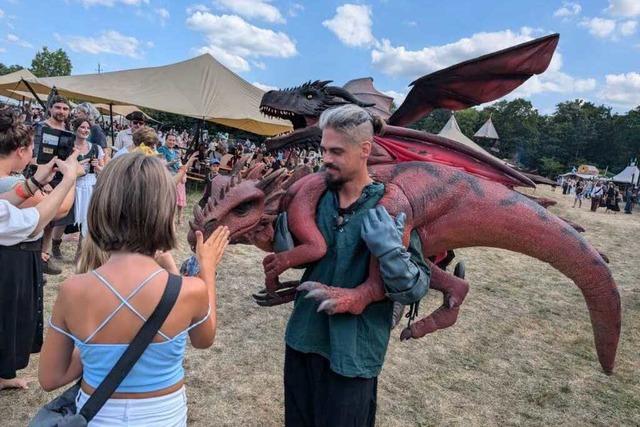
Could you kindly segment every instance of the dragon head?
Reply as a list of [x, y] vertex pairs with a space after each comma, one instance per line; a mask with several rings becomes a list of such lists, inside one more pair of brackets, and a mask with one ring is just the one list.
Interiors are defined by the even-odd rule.
[[322, 112], [332, 107], [347, 104], [355, 104], [365, 108], [374, 105], [360, 101], [352, 94], [344, 88], [328, 85], [331, 81], [318, 81], [308, 82], [296, 87], [280, 90], [271, 90], [264, 94], [261, 102], [260, 109], [262, 113], [268, 116], [289, 120], [293, 126], [294, 131], [267, 140], [266, 145], [271, 150], [275, 150], [289, 146], [309, 144], [319, 145], [321, 138], [321, 131], [316, 125]]
[[205, 241], [218, 226], [228, 226], [230, 233], [230, 243], [252, 244], [266, 251], [272, 251], [271, 247], [274, 234], [273, 224], [277, 216], [281, 198], [285, 193], [282, 183], [287, 177], [286, 170], [280, 169], [260, 179], [242, 179], [240, 172], [229, 176], [218, 176], [211, 184], [211, 196], [203, 209], [196, 204], [194, 208], [194, 220], [190, 222], [190, 229], [188, 239], [191, 249], [195, 250], [196, 239], [194, 232], [198, 230], [203, 233]]

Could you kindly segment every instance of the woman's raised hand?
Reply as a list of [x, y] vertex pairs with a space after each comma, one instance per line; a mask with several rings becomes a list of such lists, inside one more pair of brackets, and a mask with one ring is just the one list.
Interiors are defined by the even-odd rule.
[[215, 273], [217, 267], [229, 242], [229, 229], [225, 226], [217, 228], [205, 242], [201, 231], [196, 231], [196, 255], [202, 272]]

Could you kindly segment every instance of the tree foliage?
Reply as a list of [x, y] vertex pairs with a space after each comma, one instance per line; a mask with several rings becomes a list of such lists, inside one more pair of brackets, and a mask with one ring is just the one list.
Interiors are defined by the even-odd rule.
[[50, 52], [46, 46], [39, 50], [32, 61], [30, 70], [35, 76], [40, 77], [65, 76], [70, 75], [72, 70], [72, 65], [70, 60], [65, 51], [61, 49], [58, 49]]
[[[511, 101], [502, 100], [480, 110], [473, 108], [456, 112], [456, 118], [463, 133], [471, 137], [490, 116], [501, 139], [497, 142], [475, 139], [477, 143], [487, 150], [495, 145], [499, 149], [498, 156], [529, 170], [551, 177], [582, 164], [592, 164], [602, 170], [621, 171], [632, 158], [640, 157], [640, 106], [624, 114], [613, 114], [610, 107], [580, 100], [573, 100], [559, 103], [552, 115], [541, 115], [527, 99], [516, 99]], [[435, 110], [427, 117], [414, 124], [412, 127], [434, 133], [439, 132], [450, 117], [451, 112], [447, 110]]]
[[0, 75], [4, 75], [12, 73], [19, 70], [23, 69], [23, 67], [19, 65], [6, 65], [2, 63], [0, 63]]

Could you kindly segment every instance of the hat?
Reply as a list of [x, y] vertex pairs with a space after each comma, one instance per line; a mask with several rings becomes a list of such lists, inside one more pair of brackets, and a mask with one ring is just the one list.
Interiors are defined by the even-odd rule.
[[141, 111], [133, 111], [125, 116], [126, 119], [130, 121], [146, 121], [146, 119], [144, 115]]
[[211, 164], [209, 165], [220, 165], [220, 161], [216, 158], [212, 158], [209, 163]]

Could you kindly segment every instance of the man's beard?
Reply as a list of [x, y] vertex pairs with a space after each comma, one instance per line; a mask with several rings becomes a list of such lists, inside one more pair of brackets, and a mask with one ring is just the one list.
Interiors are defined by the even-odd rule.
[[65, 122], [66, 120], [65, 114], [61, 113], [58, 113], [53, 115], [54, 120], [58, 121], [59, 122]]
[[325, 171], [324, 177], [327, 188], [333, 191], [339, 191], [348, 180], [343, 177], [340, 177], [334, 178], [327, 172], [329, 171]]

